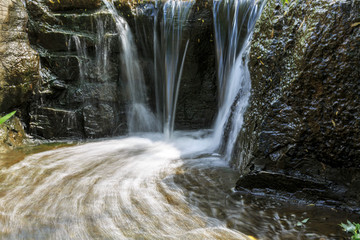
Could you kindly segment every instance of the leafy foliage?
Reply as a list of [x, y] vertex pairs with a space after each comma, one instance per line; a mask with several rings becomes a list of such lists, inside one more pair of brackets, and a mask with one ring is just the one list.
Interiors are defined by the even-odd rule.
[[358, 223], [351, 223], [348, 219], [347, 224], [343, 223], [340, 224], [340, 225], [343, 229], [345, 231], [353, 234], [351, 238], [351, 240], [360, 240], [360, 224]]
[[1, 118], [0, 119], [0, 124], [4, 123], [6, 121], [13, 116], [16, 112], [17, 111], [14, 111], [10, 113]]
[[289, 3], [289, 0], [281, 0], [281, 3], [284, 5]]

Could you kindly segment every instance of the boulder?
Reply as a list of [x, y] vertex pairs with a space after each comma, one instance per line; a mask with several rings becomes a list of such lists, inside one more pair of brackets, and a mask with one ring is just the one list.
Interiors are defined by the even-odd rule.
[[0, 27], [1, 31], [0, 38], [0, 112], [7, 112], [18, 107], [24, 107], [30, 101], [30, 97], [39, 79], [38, 69], [39, 65], [39, 61], [38, 54], [30, 47], [27, 32], [27, 26], [26, 26], [28, 17], [26, 10], [21, 1], [3, 0], [0, 9]]
[[28, 142], [28, 138], [24, 130], [24, 127], [19, 118], [15, 116], [8, 120], [4, 123], [0, 125], [0, 154], [1, 154], [22, 146]]
[[345, 187], [346, 191], [342, 193], [346, 203], [351, 205], [360, 200], [360, 58], [360, 1], [291, 1], [290, 5], [283, 7], [279, 1], [269, 0], [256, 26], [251, 46], [249, 67], [251, 72], [252, 94], [245, 118], [243, 130], [238, 137], [236, 149], [233, 154], [233, 165], [238, 167], [244, 174], [251, 172], [255, 175], [257, 171], [270, 171], [304, 179], [308, 177]]
[[[22, 1], [7, 0], [3, 0], [0, 5], [0, 95], [0, 111], [3, 115], [15, 109], [21, 109], [17, 112], [21, 114], [22, 120], [27, 118], [26, 110], [31, 102], [31, 97], [34, 90], [39, 79], [38, 66], [39, 68], [39, 58], [37, 53], [30, 46], [27, 33], [27, 26], [28, 16]], [[21, 146], [26, 139], [23, 125], [18, 118], [13, 118], [1, 126], [0, 141], [0, 151], [3, 152]]]

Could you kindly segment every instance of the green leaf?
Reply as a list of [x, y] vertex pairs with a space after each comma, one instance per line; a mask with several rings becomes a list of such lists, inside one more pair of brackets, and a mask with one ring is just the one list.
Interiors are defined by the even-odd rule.
[[0, 124], [4, 123], [6, 121], [13, 116], [16, 112], [17, 111], [14, 111], [10, 113], [1, 118], [0, 119]]
[[360, 234], [360, 224], [358, 223], [352, 223], [355, 225], [356, 229], [356, 232], [357, 230]]
[[352, 236], [352, 240], [360, 240], [360, 234], [358, 233], [357, 233]]
[[340, 225], [343, 229], [344, 231], [352, 233], [355, 233], [356, 229], [356, 226], [348, 220], [347, 223], [348, 224], [341, 223]]

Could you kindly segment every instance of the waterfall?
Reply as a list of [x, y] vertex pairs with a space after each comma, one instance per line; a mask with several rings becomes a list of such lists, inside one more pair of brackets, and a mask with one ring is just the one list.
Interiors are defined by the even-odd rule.
[[105, 31], [106, 21], [108, 19], [103, 19], [100, 14], [100, 16], [97, 16], [96, 21], [96, 28], [97, 32], [96, 41], [96, 68], [98, 75], [102, 77], [100, 78], [104, 81], [108, 79], [109, 77], [108, 70], [109, 72], [109, 61], [111, 46], [111, 39], [112, 41], [111, 35], [106, 33]]
[[[82, 85], [85, 81], [85, 76], [87, 72], [88, 74], [88, 70], [86, 62], [88, 60], [88, 56], [86, 43], [83, 39], [83, 42], [77, 35], [73, 35], [72, 38], [75, 43], [77, 54], [79, 69], [79, 74], [80, 82]], [[72, 48], [71, 47], [71, 41], [69, 41], [68, 49]]]
[[[183, 30], [193, 5], [194, 1], [169, 0], [163, 5], [162, 22], [160, 22], [160, 40], [158, 40], [157, 27], [159, 14], [155, 14], [154, 25], [154, 55], [156, 99], [157, 110], [158, 116], [162, 116], [163, 128], [164, 133], [167, 138], [171, 137], [174, 127], [177, 101], [184, 63], [189, 42], [189, 40], [187, 40], [186, 44], [183, 44]], [[158, 2], [156, 2], [156, 6], [159, 6]]]
[[243, 123], [244, 113], [249, 101], [251, 86], [251, 81], [248, 66], [248, 57], [250, 41], [251, 37], [256, 21], [259, 16], [264, 5], [265, 1], [251, 0], [217, 0], [213, 2], [213, 12], [215, 32], [217, 58], [218, 64], [219, 112], [214, 127], [214, 146], [222, 148], [225, 152], [225, 159], [229, 161], [235, 142]]
[[146, 132], [151, 131], [155, 132], [159, 130], [159, 125], [155, 116], [148, 107], [147, 100], [146, 89], [142, 69], [138, 57], [134, 39], [129, 26], [125, 19], [119, 15], [112, 1], [103, 0], [103, 2], [113, 17], [115, 22], [119, 41], [121, 55], [120, 56], [120, 62], [122, 62], [122, 69], [123, 76], [127, 81], [127, 85], [128, 87], [127, 92], [130, 102], [127, 112], [127, 116], [128, 128], [130, 133], [137, 132]]

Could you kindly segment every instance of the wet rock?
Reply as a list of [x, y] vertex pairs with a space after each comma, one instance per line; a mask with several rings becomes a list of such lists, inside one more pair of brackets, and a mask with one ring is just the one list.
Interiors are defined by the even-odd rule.
[[33, 90], [39, 78], [38, 73], [38, 54], [30, 47], [28, 37], [26, 31], [26, 25], [28, 18], [26, 11], [21, 1], [4, 0], [0, 6], [0, 28], [1, 32], [0, 37], [0, 112], [8, 112], [17, 107], [26, 108]]
[[[307, 176], [295, 175], [287, 175], [282, 173], [278, 173], [266, 171], [256, 171], [243, 176], [237, 181], [235, 190], [240, 193], [269, 196], [293, 202], [299, 202], [321, 206], [334, 207], [346, 209], [349, 209], [344, 200], [344, 195], [347, 190], [345, 186], [339, 185], [325, 181], [324, 179], [318, 179]], [[359, 206], [353, 206], [352, 211], [360, 211]]]
[[[0, 153], [4, 153], [6, 152], [22, 146], [28, 142], [28, 138], [24, 130], [24, 127], [19, 118], [15, 116], [12, 117], [12, 118], [8, 120], [4, 123], [0, 125]], [[2, 114], [1, 116], [2, 116], [6, 114]]]
[[115, 114], [113, 108], [107, 104], [100, 104], [99, 106], [89, 105], [84, 107], [83, 113], [84, 119], [84, 126], [86, 137], [92, 138], [102, 136], [108, 136], [116, 133], [113, 127], [115, 123]]
[[354, 187], [359, 185], [360, 155], [360, 83], [360, 26], [353, 23], [359, 22], [360, 1], [293, 1], [290, 6], [282, 7], [280, 1], [270, 0], [256, 26], [251, 47], [251, 60], [249, 64], [252, 82], [252, 94], [249, 107], [246, 114], [244, 128], [238, 138], [237, 149], [233, 155], [234, 163], [244, 174], [255, 170], [254, 169], [285, 173], [290, 176], [298, 174], [346, 186], [346, 190], [343, 194], [345, 202], [351, 204], [351, 199], [360, 200], [360, 189]]
[[57, 139], [74, 137], [77, 138], [83, 138], [84, 134], [82, 130], [84, 127], [82, 120], [81, 113], [79, 112], [64, 109], [44, 107], [36, 109], [36, 112], [32, 112], [30, 122], [30, 129], [31, 133], [37, 137], [48, 139]]
[[109, 13], [104, 11], [101, 7], [100, 1], [37, 1], [27, 1], [27, 8], [30, 16], [29, 27], [29, 37], [33, 48], [37, 50], [40, 56], [41, 68], [41, 80], [36, 92], [33, 97], [29, 112], [31, 116], [29, 120], [29, 132], [35, 136], [48, 139], [63, 138], [91, 138], [117, 135], [126, 133], [126, 124], [125, 107], [126, 103], [125, 84], [121, 80], [119, 68], [119, 48], [113, 19]]
[[55, 11], [73, 10], [78, 9], [95, 9], [99, 7], [101, 3], [101, 0], [42, 0], [43, 3], [52, 10]]
[[[102, 137], [125, 133], [127, 124], [125, 110], [130, 98], [127, 92], [127, 83], [123, 79], [120, 56], [121, 50], [113, 17], [99, 1], [89, 1], [89, 7], [84, 8], [84, 1], [53, 1], [37, 0], [27, 2], [27, 8], [30, 16], [29, 27], [29, 37], [33, 48], [37, 50], [40, 56], [41, 68], [41, 81], [35, 94], [30, 109], [31, 119], [29, 123], [30, 134], [46, 138], [65, 137]], [[184, 44], [189, 38], [189, 48], [187, 53], [179, 96], [176, 124], [177, 129], [209, 128], [216, 111], [216, 71], [211, 6], [207, 1], [199, 1], [194, 6], [185, 28], [184, 37]], [[129, 24], [134, 35], [134, 41], [137, 46], [140, 60], [144, 73], [151, 108], [155, 111], [155, 87], [153, 38], [155, 2], [140, 3], [136, 2], [114, 1], [120, 15], [124, 17]], [[64, 128], [71, 128], [67, 133], [52, 129], [63, 117], [72, 115], [76, 115], [76, 124]], [[103, 119], [102, 114], [108, 116]]]
[[[189, 44], [184, 64], [179, 93], [177, 107], [175, 122], [175, 129], [197, 129], [210, 128], [217, 111], [217, 86], [216, 63], [216, 56], [214, 42], [214, 32], [212, 10], [212, 4], [208, 1], [196, 1], [192, 7], [187, 21], [183, 26], [182, 49], [185, 48], [186, 43], [189, 39]], [[129, 21], [134, 33], [145, 74], [146, 81], [149, 87], [149, 94], [152, 98], [151, 104], [155, 109], [155, 90], [153, 86], [155, 81], [154, 70], [154, 50], [153, 46], [154, 32], [154, 17], [156, 13], [155, 8], [153, 3], [132, 5], [132, 13], [135, 17], [135, 21]], [[160, 71], [159, 66], [157, 78], [164, 80], [165, 73]], [[158, 22], [163, 22], [163, 17], [161, 11], [158, 17]], [[157, 25], [159, 39], [161, 34]], [[180, 55], [181, 62], [183, 55]]]
[[205, 1], [197, 1], [194, 5], [188, 20], [189, 25], [184, 34], [184, 40], [189, 39], [189, 46], [186, 57], [180, 89], [177, 108], [175, 129], [196, 129], [211, 128], [218, 108], [217, 102], [217, 76], [215, 44], [212, 9], [212, 3]]

